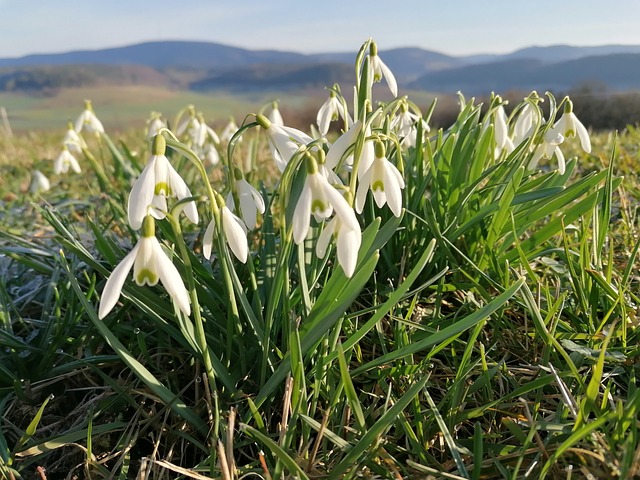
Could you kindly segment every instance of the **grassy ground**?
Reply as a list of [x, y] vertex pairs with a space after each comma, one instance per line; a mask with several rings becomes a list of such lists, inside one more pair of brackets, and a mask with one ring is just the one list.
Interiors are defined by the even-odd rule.
[[[0, 255], [0, 408], [3, 417], [0, 444], [0, 473], [45, 478], [296, 478], [633, 478], [640, 475], [638, 286], [638, 204], [640, 189], [636, 173], [640, 130], [594, 134], [591, 155], [580, 151], [575, 141], [561, 145], [568, 160], [566, 174], [558, 174], [556, 160], [542, 160], [538, 170], [525, 169], [532, 154], [523, 149], [496, 162], [478, 108], [468, 103], [451, 130], [433, 132], [419, 148], [403, 151], [387, 141], [388, 156], [404, 171], [403, 215], [398, 218], [369, 199], [358, 219], [364, 231], [355, 275], [348, 280], [331, 252], [327, 261], [316, 257], [311, 241], [295, 246], [286, 230], [305, 175], [291, 167], [276, 184], [264, 133], [248, 132], [232, 157], [239, 162], [257, 145], [249, 181], [268, 183], [271, 211], [249, 237], [253, 254], [247, 264], [239, 263], [220, 239], [211, 262], [202, 259], [202, 238], [207, 222], [177, 226], [166, 220], [157, 222], [157, 235], [176, 252], [173, 260], [201, 307], [190, 316], [181, 315], [162, 288], [125, 285], [121, 303], [102, 321], [95, 314], [108, 275], [137, 241], [124, 212], [129, 189], [147, 160], [150, 148], [139, 127], [99, 141], [92, 138], [82, 159], [83, 174], [52, 175], [66, 119], [78, 112], [58, 99], [23, 99], [35, 119], [63, 125], [58, 132], [19, 133], [12, 139], [0, 137]], [[229, 111], [243, 107], [213, 98], [172, 96], [165, 92], [130, 92], [119, 100], [131, 103], [127, 116], [145, 117], [152, 108], [173, 115], [178, 101]], [[52, 179], [52, 190], [34, 195], [28, 189], [33, 167]], [[230, 184], [223, 168], [206, 167], [213, 188], [225, 194]], [[194, 190], [201, 180], [192, 165], [175, 155], [171, 157]], [[121, 112], [94, 98], [95, 109], [116, 123]], [[0, 98], [10, 110], [21, 104]], [[385, 138], [385, 124], [373, 130]]]

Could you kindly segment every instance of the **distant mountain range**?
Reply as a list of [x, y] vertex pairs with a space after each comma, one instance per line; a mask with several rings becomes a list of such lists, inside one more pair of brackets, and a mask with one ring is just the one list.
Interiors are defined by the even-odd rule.
[[[163, 41], [99, 50], [37, 55], [0, 59], [0, 91], [54, 91], [59, 88], [108, 83], [116, 84], [143, 83], [203, 91], [222, 89], [234, 91], [285, 90], [315, 88], [340, 83], [344, 90], [354, 83], [354, 53], [326, 53], [306, 55], [301, 53], [267, 50], [250, 50], [213, 43], [182, 41]], [[510, 90], [566, 90], [587, 82], [595, 82], [613, 90], [640, 89], [640, 46], [611, 45], [588, 47], [558, 45], [546, 47], [529, 47], [504, 55], [476, 55], [457, 57], [418, 48], [399, 48], [379, 52], [380, 56], [396, 75], [401, 90], [415, 89], [446, 93], [461, 90], [469, 95]]]

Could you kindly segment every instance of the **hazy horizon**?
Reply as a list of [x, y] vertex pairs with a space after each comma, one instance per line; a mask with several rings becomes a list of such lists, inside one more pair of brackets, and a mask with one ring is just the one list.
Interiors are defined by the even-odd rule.
[[577, 2], [560, 2], [541, 0], [533, 6], [529, 3], [495, 0], [488, 5], [470, 0], [463, 0], [452, 4], [426, 0], [405, 0], [400, 8], [391, 6], [388, 1], [377, 0], [345, 2], [326, 0], [321, 6], [283, 0], [274, 0], [268, 4], [254, 0], [239, 2], [206, 3], [198, 0], [185, 0], [179, 4], [163, 0], [140, 0], [132, 4], [123, 0], [113, 0], [108, 3], [74, 0], [21, 2], [17, 0], [0, 0], [0, 58], [15, 58], [33, 54], [62, 53], [81, 50], [97, 50], [154, 41], [182, 40], [211, 42], [253, 50], [293, 51], [306, 54], [331, 52], [355, 52], [368, 37], [374, 37], [382, 50], [406, 47], [416, 47], [455, 56], [486, 54], [502, 54], [532, 46], [568, 45], [575, 46], [640, 45], [640, 2], [621, 0], [605, 10], [596, 0]]

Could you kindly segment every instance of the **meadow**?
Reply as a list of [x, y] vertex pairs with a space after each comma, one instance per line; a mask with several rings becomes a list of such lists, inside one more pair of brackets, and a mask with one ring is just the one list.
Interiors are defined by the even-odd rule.
[[[304, 97], [279, 97], [283, 123], [269, 98], [247, 98], [245, 104], [223, 98], [129, 90], [120, 111], [117, 91], [81, 106], [95, 91], [69, 91], [50, 100], [0, 97], [0, 106], [31, 109], [12, 137], [0, 135], [0, 475], [4, 478], [76, 479], [407, 478], [485, 479], [554, 478], [632, 478], [640, 476], [639, 306], [638, 163], [639, 130], [631, 125], [621, 132], [588, 132], [574, 115], [571, 99], [533, 92], [508, 108], [498, 94], [482, 102], [459, 95], [456, 121], [438, 128], [431, 121], [440, 104], [396, 95], [393, 78], [369, 40], [355, 58], [356, 92], [346, 99], [338, 86], [327, 86], [314, 128], [292, 129], [286, 114], [307, 106]], [[239, 123], [225, 133], [229, 114]], [[216, 120], [198, 112], [219, 112]]]

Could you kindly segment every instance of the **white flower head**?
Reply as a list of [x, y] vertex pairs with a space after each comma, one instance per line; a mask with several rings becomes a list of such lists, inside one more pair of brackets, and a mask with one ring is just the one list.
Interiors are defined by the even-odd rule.
[[135, 282], [140, 286], [146, 285], [153, 286], [160, 281], [179, 308], [185, 315], [189, 316], [191, 312], [188, 293], [177, 269], [173, 264], [171, 260], [165, 253], [155, 235], [154, 219], [150, 216], [144, 218], [142, 236], [131, 252], [125, 256], [118, 266], [113, 270], [106, 283], [101, 297], [98, 315], [101, 320], [111, 311], [119, 299], [123, 285], [132, 267]]
[[276, 125], [263, 115], [259, 114], [256, 117], [257, 122], [264, 130], [267, 136], [271, 152], [277, 167], [283, 173], [288, 163], [296, 152], [303, 146], [313, 142], [312, 138], [302, 131], [289, 127]]
[[389, 88], [395, 98], [398, 94], [397, 82], [394, 75], [384, 62], [379, 57], [376, 43], [371, 40], [369, 52], [369, 66], [370, 74], [374, 83], [382, 81], [383, 76], [386, 81]]
[[[233, 117], [231, 117], [229, 121], [222, 131], [220, 135], [220, 141], [228, 143], [233, 136], [239, 129]], [[242, 140], [242, 137], [237, 139], [238, 142]]]
[[103, 133], [105, 132], [104, 128], [102, 124], [95, 114], [92, 107], [91, 101], [85, 99], [85, 109], [80, 115], [77, 119], [74, 126], [76, 132], [79, 133], [84, 129], [88, 132], [93, 133]]
[[272, 101], [271, 109], [267, 115], [267, 118], [273, 123], [280, 126], [284, 126], [284, 121], [278, 107], [278, 102], [274, 101], [273, 103]]
[[[248, 251], [247, 230], [243, 221], [231, 212], [227, 206], [222, 202], [223, 206], [219, 209], [222, 228], [222, 232], [229, 247], [233, 253], [242, 263], [246, 263], [248, 256]], [[214, 216], [209, 224], [203, 236], [203, 253], [205, 258], [209, 259], [211, 255], [213, 237], [216, 225]]]
[[352, 230], [360, 229], [354, 212], [342, 195], [330, 184], [325, 176], [320, 172], [316, 161], [311, 155], [307, 155], [306, 160], [307, 176], [293, 213], [293, 239], [296, 244], [303, 242], [306, 237], [310, 227], [310, 216], [313, 215], [318, 222], [329, 218], [334, 211], [346, 228]]
[[545, 134], [543, 137], [543, 141], [535, 148], [533, 155], [528, 166], [528, 170], [534, 170], [539, 162], [541, 158], [550, 159], [555, 155], [558, 161], [558, 170], [560, 174], [564, 174], [566, 166], [564, 156], [559, 146], [564, 142], [564, 136], [550, 129]]
[[161, 129], [167, 127], [166, 123], [161, 119], [161, 114], [156, 112], [152, 112], [150, 119], [147, 121], [148, 125], [147, 132], [147, 138], [151, 139], [157, 135]]
[[[263, 214], [265, 211], [265, 205], [264, 200], [260, 193], [244, 179], [240, 171], [237, 168], [234, 173], [235, 188], [240, 208], [238, 212], [249, 230], [253, 230], [256, 226], [257, 213]], [[226, 202], [230, 210], [237, 211], [237, 210], [232, 192], [229, 192]]]
[[[128, 202], [128, 216], [131, 227], [136, 230], [142, 226], [143, 219], [149, 214], [158, 219], [164, 218], [167, 212], [167, 206], [166, 197], [172, 197], [180, 199], [191, 197], [191, 192], [184, 181], [172, 166], [165, 155], [166, 143], [162, 135], [156, 135], [153, 142], [152, 155], [144, 169], [132, 187]], [[183, 210], [188, 219], [194, 223], [198, 223], [198, 214], [195, 202], [191, 201], [184, 205]]]
[[582, 123], [581, 123], [573, 112], [573, 103], [566, 97], [565, 102], [564, 109], [562, 117], [555, 123], [551, 130], [551, 136], [558, 134], [562, 135], [566, 138], [572, 138], [577, 136], [584, 152], [589, 153], [591, 152], [591, 144], [588, 132]]
[[68, 172], [70, 168], [76, 173], [81, 173], [80, 167], [75, 157], [73, 156], [65, 145], [63, 149], [59, 155], [56, 159], [54, 163], [54, 173], [57, 175], [63, 174]]
[[35, 170], [32, 175], [32, 178], [29, 190], [31, 194], [36, 194], [42, 192], [48, 191], [50, 188], [50, 183], [47, 177], [43, 173], [38, 170]]
[[320, 132], [323, 136], [327, 134], [331, 122], [341, 118], [346, 121], [349, 127], [353, 122], [349, 114], [346, 110], [342, 102], [336, 97], [336, 93], [332, 90], [328, 99], [323, 104], [318, 111], [316, 120]]
[[361, 177], [356, 196], [356, 212], [362, 213], [367, 192], [370, 188], [377, 206], [381, 208], [384, 204], [388, 204], [393, 214], [397, 217], [401, 216], [402, 206], [402, 195], [401, 190], [405, 186], [403, 178], [397, 168], [387, 159], [384, 144], [380, 141], [376, 139], [374, 159], [371, 165]]
[[67, 132], [66, 132], [62, 142], [64, 147], [65, 145], [69, 151], [77, 153], [81, 153], [83, 148], [87, 146], [85, 142], [82, 138], [76, 131], [72, 122], [69, 122]]

